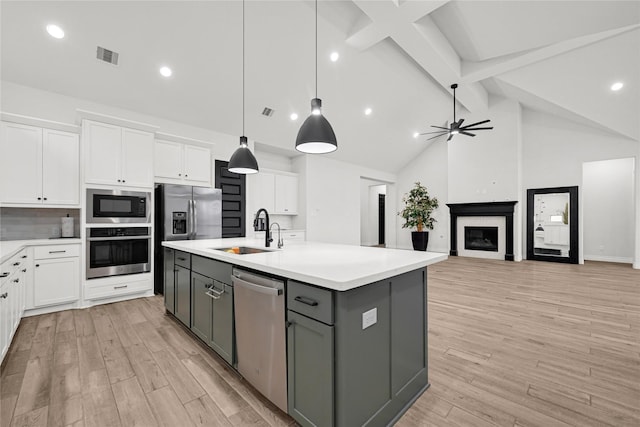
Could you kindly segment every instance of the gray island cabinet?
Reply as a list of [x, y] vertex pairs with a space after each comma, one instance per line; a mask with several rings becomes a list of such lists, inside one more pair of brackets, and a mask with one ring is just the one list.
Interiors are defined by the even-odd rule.
[[[241, 255], [229, 254], [211, 249], [238, 244], [246, 246], [248, 239], [227, 239], [210, 241], [168, 242], [163, 243], [171, 253], [165, 253], [165, 298], [167, 309], [233, 366], [233, 314], [231, 302], [229, 312], [215, 305], [219, 300], [208, 297], [224, 295], [232, 302], [231, 272], [233, 266], [252, 269], [285, 281], [287, 343], [287, 412], [302, 426], [339, 427], [392, 425], [429, 386], [427, 368], [427, 265], [446, 259], [446, 255], [374, 248], [357, 248], [347, 250], [341, 245], [306, 244], [281, 251], [262, 254]], [[178, 256], [185, 259], [184, 254], [190, 255], [190, 309], [189, 324], [178, 315], [178, 303], [186, 298], [178, 288], [180, 282]], [[352, 278], [344, 282], [332, 281], [329, 273], [321, 273], [341, 266]], [[314, 252], [327, 257], [327, 261], [306, 261]], [[225, 338], [216, 340], [216, 326]], [[254, 247], [262, 246], [257, 242], [251, 242]], [[225, 341], [222, 347], [213, 344]], [[362, 262], [366, 258], [371, 258], [370, 263]], [[354, 253], [350, 260], [347, 253]]]

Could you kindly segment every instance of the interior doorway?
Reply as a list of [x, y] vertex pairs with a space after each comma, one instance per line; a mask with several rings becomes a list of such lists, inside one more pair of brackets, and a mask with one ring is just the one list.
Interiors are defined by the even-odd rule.
[[390, 206], [386, 206], [387, 184], [383, 182], [365, 178], [361, 178], [360, 189], [360, 244], [363, 246], [386, 246], [388, 238], [387, 221], [386, 209]]

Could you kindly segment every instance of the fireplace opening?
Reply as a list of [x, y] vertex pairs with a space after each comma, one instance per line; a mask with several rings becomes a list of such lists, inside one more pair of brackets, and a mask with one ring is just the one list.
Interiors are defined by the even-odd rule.
[[498, 252], [498, 227], [487, 227], [465, 226], [464, 229], [464, 246], [466, 250], [476, 250]]

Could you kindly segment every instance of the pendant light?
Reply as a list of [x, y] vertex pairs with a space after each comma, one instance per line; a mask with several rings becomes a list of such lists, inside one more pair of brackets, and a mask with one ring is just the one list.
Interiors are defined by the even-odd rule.
[[317, 63], [318, 59], [317, 47], [318, 43], [318, 14], [317, 9], [319, 1], [315, 0], [315, 7], [315, 70], [316, 96], [311, 101], [311, 107], [312, 113], [303, 123], [298, 133], [296, 140], [296, 149], [304, 153], [316, 154], [320, 154], [332, 152], [337, 149], [337, 142], [335, 134], [329, 122], [321, 113], [322, 101], [317, 96], [317, 75], [318, 67]]
[[243, 136], [240, 136], [240, 147], [238, 147], [231, 157], [228, 166], [228, 170], [233, 173], [242, 174], [250, 174], [257, 173], [259, 170], [257, 161], [255, 157], [248, 147], [248, 140], [246, 136], [244, 136], [245, 126], [245, 2], [243, 0], [242, 5], [242, 132]]

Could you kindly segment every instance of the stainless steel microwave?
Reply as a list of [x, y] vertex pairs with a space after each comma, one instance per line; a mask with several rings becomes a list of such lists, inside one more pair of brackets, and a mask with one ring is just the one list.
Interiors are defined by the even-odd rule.
[[118, 190], [87, 189], [86, 201], [87, 207], [86, 212], [86, 223], [150, 223], [151, 196], [151, 192], [138, 192]]

